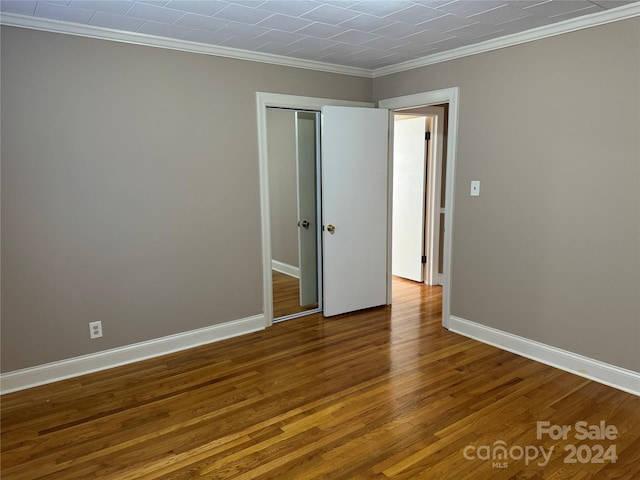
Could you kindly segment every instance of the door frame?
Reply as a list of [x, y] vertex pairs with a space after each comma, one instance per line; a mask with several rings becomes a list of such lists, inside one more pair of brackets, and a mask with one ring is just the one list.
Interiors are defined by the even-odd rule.
[[267, 107], [298, 109], [303, 110], [321, 111], [323, 106], [339, 106], [374, 107], [374, 103], [301, 96], [263, 92], [256, 92], [259, 175], [260, 183], [261, 227], [263, 294], [263, 311], [265, 327], [273, 325], [273, 295], [271, 265], [272, 250], [271, 237], [269, 187], [267, 141]]
[[427, 180], [425, 218], [425, 252], [428, 259], [425, 275], [425, 283], [432, 285], [442, 284], [438, 269], [438, 262], [440, 247], [440, 230], [441, 198], [441, 190], [443, 159], [443, 133], [444, 107], [427, 107], [438, 110], [438, 113], [429, 113], [423, 114], [434, 122], [436, 127], [432, 129], [432, 135], [428, 145]]
[[[459, 87], [453, 87], [403, 96], [383, 99], [378, 102], [379, 107], [388, 109], [392, 118], [396, 110], [448, 103], [449, 107], [445, 191], [445, 230], [442, 248], [444, 248], [443, 262], [442, 325], [446, 328], [450, 327], [451, 305], [452, 248], [453, 228], [455, 173], [456, 167]], [[391, 244], [389, 244], [388, 265], [389, 276], [388, 285], [388, 298], [391, 299]], [[390, 138], [390, 161], [392, 170], [393, 135], [391, 131]], [[391, 221], [392, 205], [390, 201], [389, 210], [389, 217]], [[390, 183], [390, 199], [392, 194], [392, 183]], [[392, 182], [392, 172], [389, 180]]]

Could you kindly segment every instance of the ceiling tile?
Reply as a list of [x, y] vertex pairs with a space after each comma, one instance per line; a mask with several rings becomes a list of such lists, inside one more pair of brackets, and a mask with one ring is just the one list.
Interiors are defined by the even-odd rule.
[[158, 7], [165, 7], [168, 2], [168, 0], [133, 0], [139, 3], [144, 4], [150, 5]]
[[439, 52], [442, 51], [450, 50], [462, 47], [470, 44], [469, 41], [458, 37], [455, 37], [437, 42], [430, 43], [428, 46]]
[[226, 25], [217, 31], [221, 33], [231, 36], [236, 36], [242, 38], [255, 38], [269, 31], [270, 30], [266, 28], [253, 25], [248, 25], [243, 23], [235, 22], [230, 22]]
[[379, 38], [379, 36], [371, 33], [354, 30], [350, 30], [346, 31], [331, 38], [333, 39], [342, 42], [353, 44], [359, 44]]
[[270, 30], [256, 38], [256, 40], [262, 40], [266, 43], [273, 43], [281, 45], [288, 45], [305, 38], [303, 35], [301, 35], [289, 32], [285, 32], [277, 30]]
[[384, 27], [389, 25], [395, 23], [393, 20], [365, 14], [360, 14], [360, 15], [344, 22], [339, 24], [340, 27], [357, 30], [370, 31]]
[[539, 27], [547, 24], [550, 22], [547, 18], [536, 15], [533, 15], [525, 17], [513, 21], [505, 22], [500, 24], [500, 28], [504, 29], [508, 33], [515, 33], [524, 31]]
[[556, 0], [552, 1], [549, 1], [528, 7], [526, 7], [526, 11], [542, 16], [551, 18], [555, 16], [577, 11], [593, 6], [593, 4], [585, 0]]
[[[401, 39], [415, 45], [422, 46], [425, 44], [435, 42], [440, 40], [444, 37], [442, 33], [429, 30], [424, 31]], [[453, 34], [449, 35], [445, 33], [447, 39], [454, 35]]]
[[411, 25], [417, 25], [441, 16], [446, 15], [446, 13], [421, 5], [414, 5], [399, 12], [386, 16], [388, 18]]
[[35, 14], [42, 17], [64, 21], [83, 24], [87, 24], [95, 12], [94, 11], [81, 8], [75, 8], [52, 3], [38, 2], [35, 10]]
[[190, 30], [187, 28], [175, 25], [151, 21], [147, 21], [138, 28], [138, 32], [151, 35], [174, 38], [181, 38]]
[[367, 1], [362, 1], [353, 6], [349, 7], [352, 10], [381, 17], [395, 13], [405, 8], [412, 6], [413, 2], [402, 0], [365, 0]]
[[102, 12], [96, 12], [90, 20], [90, 24], [93, 25], [104, 28], [108, 28], [118, 30], [133, 31], [137, 31], [140, 26], [144, 23], [145, 20]]
[[200, 30], [191, 30], [183, 36], [184, 40], [207, 44], [220, 45], [226, 41], [231, 38], [227, 35]]
[[226, 2], [211, 0], [170, 0], [166, 5], [167, 8], [198, 14], [210, 16], [214, 15], [227, 6]]
[[471, 40], [491, 34], [502, 31], [502, 28], [500, 27], [478, 23], [449, 31], [448, 33], [453, 36]]
[[434, 8], [439, 8], [452, 2], [452, 0], [429, 0], [428, 5], [429, 7]]
[[71, 0], [40, 0], [40, 3], [44, 3], [53, 4], [61, 6], [69, 6]]
[[123, 0], [122, 1], [116, 0], [73, 0], [69, 3], [71, 7], [81, 8], [119, 15], [124, 15], [132, 6], [134, 2]]
[[426, 55], [428, 51], [432, 50], [434, 47], [429, 44], [425, 43], [414, 43], [401, 47], [389, 50], [398, 54], [403, 53], [409, 56], [422, 56]]
[[0, 10], [2, 11], [19, 14], [28, 15], [32, 15], [35, 10], [37, 2], [35, 1], [10, 1], [2, 0], [0, 3]]
[[373, 60], [377, 60], [384, 56], [388, 54], [387, 52], [373, 48], [364, 48], [366, 49], [349, 56], [353, 58], [357, 57], [357, 58], [368, 61]]
[[329, 40], [306, 38], [291, 45], [299, 48], [295, 52], [296, 57], [299, 53], [302, 57], [302, 58], [311, 59], [324, 55], [329, 51], [327, 50], [338, 44], [338, 42]]
[[562, 21], [581, 16], [604, 11], [607, 10], [597, 5], [592, 5], [590, 6], [579, 10], [571, 11], [566, 13], [553, 16], [552, 19], [554, 21]]
[[361, 2], [361, 0], [323, 0], [322, 3], [340, 7], [344, 8], [348, 8], [352, 6], [354, 6]]
[[401, 38], [418, 33], [419, 33], [425, 29], [419, 27], [405, 24], [403, 23], [397, 22], [381, 28], [371, 32], [381, 36], [385, 36], [391, 38]]
[[294, 32], [303, 28], [313, 23], [311, 20], [307, 20], [277, 13], [258, 23], [259, 26], [290, 32]]
[[327, 24], [321, 23], [316, 22], [296, 32], [303, 35], [307, 35], [312, 37], [325, 38], [330, 38], [334, 36], [347, 31], [347, 29]]
[[591, 0], [591, 2], [600, 6], [607, 9], [616, 8], [621, 6], [628, 5], [631, 3], [634, 3], [638, 0]]
[[225, 20], [204, 15], [190, 13], [186, 13], [174, 23], [181, 26], [193, 29], [207, 30], [213, 32], [215, 32], [231, 22]]
[[359, 13], [354, 11], [329, 5], [323, 5], [300, 16], [303, 18], [333, 25], [341, 23], [351, 19], [359, 15]]
[[362, 46], [356, 45], [352, 45], [343, 43], [339, 43], [334, 46], [326, 50], [330, 52], [343, 55], [345, 56], [355, 54], [363, 51], [368, 48]]
[[317, 58], [314, 60], [327, 63], [342, 64], [346, 63], [349, 56], [348, 54], [332, 52]]
[[479, 1], [477, 0], [456, 0], [446, 5], [438, 7], [439, 10], [445, 11], [459, 16], [463, 16], [467, 17], [473, 15], [507, 4], [507, 1], [494, 0], [496, 1], [486, 0]]
[[328, 39], [324, 39], [309, 37], [305, 37], [299, 41], [295, 42], [295, 46], [301, 49], [307, 50], [312, 49], [322, 50], [334, 46], [339, 42], [332, 40]]
[[392, 39], [380, 37], [380, 38], [375, 39], [364, 43], [363, 46], [366, 46], [370, 48], [381, 50], [385, 50], [409, 45], [408, 41], [401, 39]]
[[184, 14], [184, 12], [148, 4], [136, 3], [127, 11], [126, 15], [128, 16], [161, 23], [173, 23]]
[[532, 15], [532, 13], [516, 6], [510, 5], [506, 5], [468, 17], [471, 20], [482, 23], [491, 24], [499, 24]]
[[320, 4], [310, 0], [298, 0], [294, 1], [290, 0], [271, 0], [261, 4], [259, 6], [261, 10], [269, 11], [273, 13], [278, 13], [297, 17], [305, 13], [318, 7]]
[[215, 17], [227, 20], [244, 23], [252, 25], [256, 24], [272, 15], [272, 12], [257, 9], [239, 5], [230, 4], [222, 10], [216, 13]]
[[451, 14], [447, 14], [447, 15], [439, 17], [430, 21], [424, 23], [420, 25], [420, 27], [434, 31], [439, 32], [445, 32], [456, 28], [460, 28], [477, 22], [463, 17], [459, 17]]
[[240, 49], [253, 51], [264, 44], [265, 42], [261, 40], [257, 40], [253, 38], [230, 36], [228, 40], [226, 40], [221, 44], [224, 46]]
[[412, 54], [405, 54], [399, 51], [393, 52], [387, 54], [384, 58], [384, 62], [388, 64], [400, 63], [418, 57]]
[[274, 43], [267, 43], [263, 45], [256, 48], [256, 52], [257, 51], [270, 54], [287, 56], [298, 50], [290, 45], [286, 45]]

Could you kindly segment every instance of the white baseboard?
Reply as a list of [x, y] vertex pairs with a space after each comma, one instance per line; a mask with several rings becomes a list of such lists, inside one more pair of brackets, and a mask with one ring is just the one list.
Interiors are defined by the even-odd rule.
[[629, 370], [586, 357], [578, 354], [557, 348], [457, 317], [451, 315], [449, 325], [449, 330], [499, 348], [569, 372], [618, 389], [635, 395], [640, 396], [640, 373]]
[[272, 260], [272, 269], [279, 272], [296, 278], [300, 278], [300, 272], [299, 268], [276, 260]]
[[0, 393], [4, 394], [54, 382], [147, 359], [175, 352], [261, 330], [265, 328], [265, 321], [264, 314], [258, 315], [207, 327], [95, 353], [10, 372], [0, 375]]

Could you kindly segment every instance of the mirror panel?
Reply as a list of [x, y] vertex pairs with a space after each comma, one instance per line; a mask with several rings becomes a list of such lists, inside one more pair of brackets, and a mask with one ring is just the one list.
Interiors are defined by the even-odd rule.
[[274, 320], [319, 311], [319, 268], [319, 231], [317, 191], [317, 141], [318, 119], [316, 113], [282, 109], [267, 108], [267, 148], [269, 179], [269, 194], [271, 230], [273, 298]]

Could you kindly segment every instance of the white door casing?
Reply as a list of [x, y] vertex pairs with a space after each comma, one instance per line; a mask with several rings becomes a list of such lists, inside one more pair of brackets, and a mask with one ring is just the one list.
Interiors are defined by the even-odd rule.
[[453, 87], [444, 89], [379, 100], [379, 106], [391, 110], [404, 109], [423, 106], [443, 104], [448, 103], [449, 107], [448, 114], [447, 159], [445, 186], [445, 218], [443, 247], [444, 251], [442, 306], [442, 323], [445, 328], [449, 328], [451, 312], [451, 284], [452, 246], [454, 207], [454, 193], [456, 165], [459, 87]]
[[388, 203], [388, 111], [383, 109], [340, 107], [323, 107], [322, 112], [322, 159], [324, 278], [324, 315], [329, 316], [386, 304], [388, 273], [387, 263]]
[[426, 242], [427, 268], [425, 282], [429, 285], [437, 285], [441, 283], [438, 267], [438, 263], [441, 246], [440, 239], [441, 188], [443, 167], [444, 107], [429, 106], [421, 108], [421, 112], [427, 112], [432, 120], [431, 140], [429, 142], [429, 148], [427, 168], [427, 175]]

